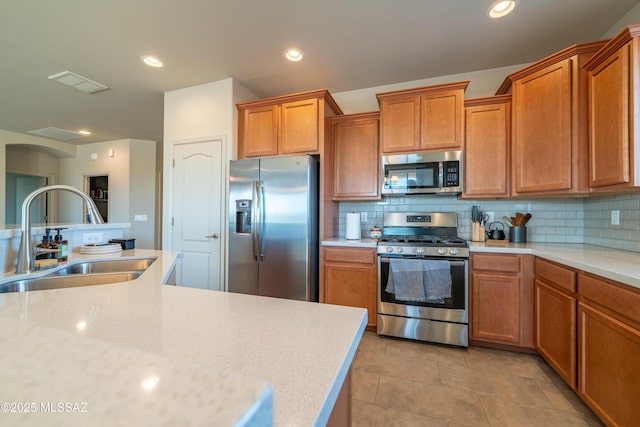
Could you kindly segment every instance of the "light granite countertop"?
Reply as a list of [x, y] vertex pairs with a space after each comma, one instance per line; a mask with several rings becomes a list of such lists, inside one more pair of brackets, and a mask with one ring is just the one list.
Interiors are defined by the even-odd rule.
[[[555, 243], [515, 243], [505, 242], [499, 245], [483, 242], [477, 242], [469, 241], [469, 247], [470, 253], [478, 252], [493, 253], [512, 253], [531, 254], [580, 270], [620, 282], [633, 287], [640, 288], [640, 253], [583, 244]], [[322, 246], [363, 247], [376, 247], [377, 241], [369, 239], [349, 240], [342, 238], [334, 238], [321, 241]]]
[[[355, 308], [162, 285], [175, 261], [177, 253], [136, 249], [113, 255], [92, 256], [71, 254], [69, 263], [88, 258], [159, 257], [136, 281], [108, 285], [17, 293], [0, 294], [0, 334], [3, 338], [0, 360], [0, 402], [14, 402], [15, 413], [7, 412], [0, 405], [0, 425], [6, 420], [13, 425], [281, 425], [325, 425], [353, 360], [367, 321], [366, 310]], [[34, 402], [35, 413], [25, 413], [25, 404]], [[0, 281], [6, 281], [11, 274], [5, 274]]]
[[377, 247], [377, 240], [366, 238], [356, 240], [341, 238], [333, 238], [329, 239], [322, 240], [321, 245], [324, 246], [354, 247], [360, 247], [373, 248]]
[[469, 242], [470, 252], [517, 253], [530, 254], [580, 270], [614, 280], [636, 288], [640, 288], [640, 253], [607, 248], [593, 245], [560, 243], [510, 243], [504, 246], [493, 246], [489, 244], [480, 242]]

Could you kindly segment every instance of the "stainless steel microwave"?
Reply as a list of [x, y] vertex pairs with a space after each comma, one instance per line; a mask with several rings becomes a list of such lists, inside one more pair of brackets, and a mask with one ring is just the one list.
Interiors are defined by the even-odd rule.
[[445, 152], [420, 152], [408, 154], [386, 155], [381, 157], [382, 183], [381, 193], [386, 196], [419, 195], [428, 195], [432, 194], [441, 195], [455, 195], [461, 193], [463, 189], [463, 151], [447, 151]]

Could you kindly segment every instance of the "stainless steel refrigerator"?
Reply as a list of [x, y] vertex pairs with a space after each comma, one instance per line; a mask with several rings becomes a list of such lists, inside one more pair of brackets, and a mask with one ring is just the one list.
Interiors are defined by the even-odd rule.
[[230, 161], [229, 214], [228, 291], [233, 292], [318, 302], [318, 162], [313, 156], [293, 156], [270, 157]]

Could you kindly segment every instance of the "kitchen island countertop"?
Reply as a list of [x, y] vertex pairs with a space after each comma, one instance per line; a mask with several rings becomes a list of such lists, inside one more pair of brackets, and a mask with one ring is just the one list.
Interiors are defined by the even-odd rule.
[[[105, 259], [129, 256], [158, 258], [139, 279], [125, 283], [64, 289], [0, 294], [0, 333], [3, 337], [0, 372], [0, 402], [14, 402], [17, 413], [0, 413], [0, 424], [6, 420], [13, 425], [201, 425], [325, 425], [349, 369], [366, 324], [366, 310], [355, 308], [162, 285], [174, 264], [177, 253], [136, 249], [99, 257]], [[95, 257], [73, 253], [68, 262]], [[36, 411], [26, 413], [24, 403], [34, 403]]]

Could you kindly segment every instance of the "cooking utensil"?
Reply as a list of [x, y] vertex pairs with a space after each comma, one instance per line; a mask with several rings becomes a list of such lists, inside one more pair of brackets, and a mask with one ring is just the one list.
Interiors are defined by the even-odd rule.
[[503, 220], [511, 227], [513, 227], [513, 223], [512, 222], [507, 216], [503, 216]]
[[524, 217], [522, 226], [526, 225], [526, 224], [532, 217], [533, 216], [529, 213], [527, 213]]

